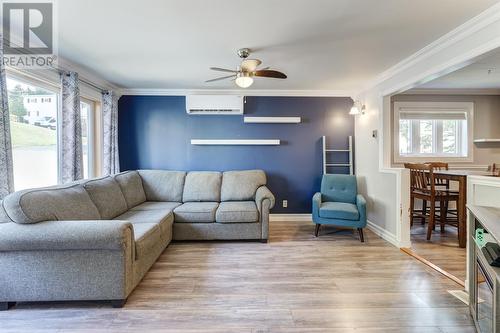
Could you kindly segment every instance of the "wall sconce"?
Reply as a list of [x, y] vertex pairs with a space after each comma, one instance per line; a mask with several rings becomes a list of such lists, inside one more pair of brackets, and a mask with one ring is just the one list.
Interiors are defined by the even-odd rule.
[[361, 114], [364, 115], [365, 113], [366, 106], [363, 104], [359, 101], [354, 101], [354, 103], [349, 113], [351, 115], [357, 115]]

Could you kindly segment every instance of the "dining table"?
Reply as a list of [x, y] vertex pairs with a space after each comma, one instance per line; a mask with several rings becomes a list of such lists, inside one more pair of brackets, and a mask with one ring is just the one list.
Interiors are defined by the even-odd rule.
[[499, 175], [489, 171], [451, 169], [449, 170], [435, 170], [433, 173], [435, 178], [452, 181], [456, 181], [458, 184], [458, 192], [459, 198], [457, 203], [458, 221], [458, 232], [459, 248], [466, 248], [467, 238], [467, 216], [466, 212], [467, 198], [467, 176], [490, 176], [494, 177]]

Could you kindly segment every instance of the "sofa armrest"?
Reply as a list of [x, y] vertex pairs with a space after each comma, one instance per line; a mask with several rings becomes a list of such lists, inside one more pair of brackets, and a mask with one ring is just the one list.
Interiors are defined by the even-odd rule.
[[0, 251], [74, 250], [123, 250], [127, 244], [133, 244], [134, 237], [132, 225], [128, 221], [108, 220], [91, 220], [89, 221], [49, 221], [32, 224], [28, 224], [6, 223], [0, 224]]
[[318, 193], [315, 193], [312, 199], [312, 208], [313, 218], [314, 216], [318, 217], [319, 215], [319, 209], [322, 202], [322, 196], [320, 192], [316, 192]]
[[268, 200], [270, 201], [269, 209], [273, 208], [275, 204], [275, 198], [271, 191], [265, 186], [260, 186], [257, 190], [255, 196], [255, 201], [259, 212], [262, 212], [262, 205], [263, 201], [267, 199]]
[[357, 207], [360, 217], [360, 221], [364, 222], [366, 225], [366, 218], [367, 220], [366, 213], [366, 201], [364, 197], [360, 194], [357, 194], [356, 199], [356, 203]]

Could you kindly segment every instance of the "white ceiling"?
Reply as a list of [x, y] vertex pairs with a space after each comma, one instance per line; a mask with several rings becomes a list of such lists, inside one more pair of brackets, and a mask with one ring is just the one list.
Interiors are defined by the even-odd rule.
[[58, 1], [59, 47], [60, 56], [93, 71], [109, 81], [125, 88], [190, 89], [234, 88], [233, 82], [203, 83], [207, 79], [216, 77], [217, 73], [211, 72], [207, 67], [214, 66], [233, 68], [240, 62], [234, 51], [243, 46], [255, 49], [254, 57], [263, 60], [263, 65], [285, 72], [288, 76], [287, 80], [257, 78], [253, 89], [320, 90], [348, 90], [357, 89], [375, 76], [499, 1], [495, 0], [268, 0], [245, 1], [241, 0], [65, 0]]
[[476, 62], [456, 71], [436, 79], [418, 87], [418, 89], [500, 89], [500, 50], [496, 50]]

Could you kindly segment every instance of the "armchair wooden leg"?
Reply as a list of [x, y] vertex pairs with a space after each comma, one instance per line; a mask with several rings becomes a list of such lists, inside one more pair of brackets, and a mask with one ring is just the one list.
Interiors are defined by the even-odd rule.
[[321, 224], [316, 224], [315, 229], [315, 237], [318, 237]]
[[363, 228], [358, 228], [359, 235], [360, 237], [360, 241], [363, 242], [364, 242], [364, 237]]

